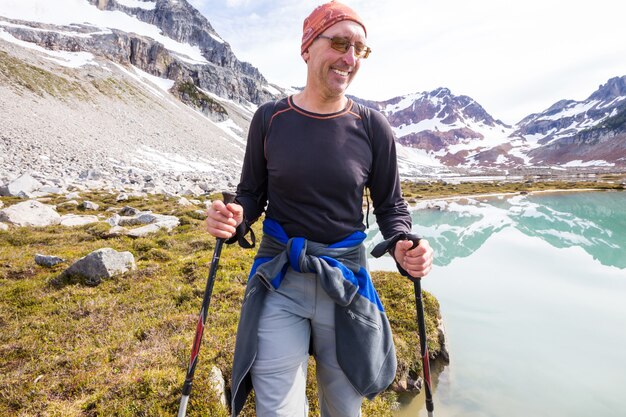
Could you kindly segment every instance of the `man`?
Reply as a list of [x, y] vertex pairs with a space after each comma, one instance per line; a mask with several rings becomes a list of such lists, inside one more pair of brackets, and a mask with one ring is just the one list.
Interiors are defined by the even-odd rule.
[[357, 105], [344, 94], [370, 50], [366, 45], [366, 29], [362, 20], [352, 9], [335, 1], [318, 6], [304, 22], [301, 55], [307, 66], [306, 87], [299, 93], [274, 103], [266, 103], [256, 112], [251, 124], [241, 178], [235, 203], [226, 205], [216, 200], [208, 210], [207, 229], [213, 236], [241, 242], [253, 222], [265, 211], [264, 235], [250, 275], [239, 324], [233, 369], [232, 394], [233, 417], [238, 415], [249, 391], [254, 387], [257, 417], [305, 417], [308, 412], [305, 390], [308, 354], [315, 355], [321, 417], [358, 417], [363, 397], [373, 398], [394, 380], [396, 360], [388, 322], [366, 268], [362, 203], [364, 188], [369, 187], [378, 225], [401, 272], [414, 277], [424, 277], [431, 269], [433, 253], [427, 241], [421, 240], [417, 248], [405, 237], [411, 230], [411, 219], [401, 194], [393, 134], [382, 114]]

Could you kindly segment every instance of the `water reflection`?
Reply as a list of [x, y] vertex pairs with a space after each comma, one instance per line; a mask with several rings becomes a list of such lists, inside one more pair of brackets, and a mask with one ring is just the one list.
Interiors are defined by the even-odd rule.
[[[626, 399], [622, 392], [626, 382], [626, 301], [626, 192], [543, 194], [522, 196], [439, 201], [414, 212], [415, 231], [429, 239], [437, 254], [437, 266], [422, 286], [439, 299], [449, 338], [451, 363], [439, 376], [435, 392], [435, 414], [439, 417], [466, 416], [487, 417], [566, 416], [570, 417], [587, 416], [618, 417], [626, 414]], [[426, 416], [422, 401], [418, 399], [396, 413], [396, 417]], [[393, 263], [386, 257], [382, 260], [370, 260], [372, 269], [394, 269]], [[381, 238], [374, 229], [370, 233], [372, 245]]]
[[[536, 236], [558, 248], [579, 246], [604, 265], [626, 268], [626, 215], [625, 211], [626, 193], [619, 192], [572, 193], [521, 195], [510, 197], [495, 197], [475, 199], [468, 198], [425, 202], [417, 206], [413, 212], [414, 231], [428, 238], [437, 255], [436, 264], [442, 266], [448, 265], [456, 258], [469, 256], [484, 244], [491, 235], [507, 227], [514, 227], [529, 236]], [[370, 232], [372, 245], [383, 239], [373, 228]]]

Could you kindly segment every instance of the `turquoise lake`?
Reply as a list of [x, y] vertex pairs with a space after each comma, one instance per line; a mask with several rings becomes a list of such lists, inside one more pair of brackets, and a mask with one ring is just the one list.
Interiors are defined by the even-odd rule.
[[[564, 416], [571, 417], [626, 417], [626, 250], [626, 192], [570, 192], [438, 200], [423, 202], [412, 212], [415, 232], [428, 239], [436, 253], [436, 266], [421, 285], [438, 298], [446, 328], [451, 361], [434, 380], [435, 417], [492, 417]], [[395, 413], [396, 417], [426, 416], [422, 394], [412, 399], [404, 398], [402, 408]], [[369, 260], [372, 270], [393, 270], [394, 266], [388, 256], [380, 260]], [[376, 229], [368, 232], [368, 245], [375, 245], [381, 238]]]

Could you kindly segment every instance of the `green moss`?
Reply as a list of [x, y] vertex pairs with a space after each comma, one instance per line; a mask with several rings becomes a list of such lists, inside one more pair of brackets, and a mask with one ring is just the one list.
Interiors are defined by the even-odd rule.
[[213, 113], [218, 113], [223, 115], [227, 115], [226, 109], [219, 103], [198, 89], [194, 83], [189, 81], [179, 84], [178, 91], [183, 101], [189, 102], [194, 106], [202, 110], [207, 110]]

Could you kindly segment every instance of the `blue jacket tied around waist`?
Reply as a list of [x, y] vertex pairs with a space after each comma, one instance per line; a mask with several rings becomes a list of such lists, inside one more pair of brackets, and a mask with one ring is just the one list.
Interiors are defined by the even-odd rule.
[[249, 373], [256, 356], [259, 319], [265, 296], [269, 292], [279, 287], [289, 267], [298, 272], [311, 272], [316, 274], [322, 287], [335, 302], [335, 325], [337, 360], [353, 387], [362, 395], [371, 399], [388, 387], [395, 377], [397, 362], [389, 323], [366, 267], [367, 257], [362, 243], [365, 237], [364, 232], [356, 232], [339, 242], [327, 245], [297, 237], [289, 238], [278, 223], [268, 218], [263, 223], [264, 235], [251, 270], [245, 294], [237, 333], [232, 380], [232, 416], [238, 416], [252, 387], [251, 378]]

